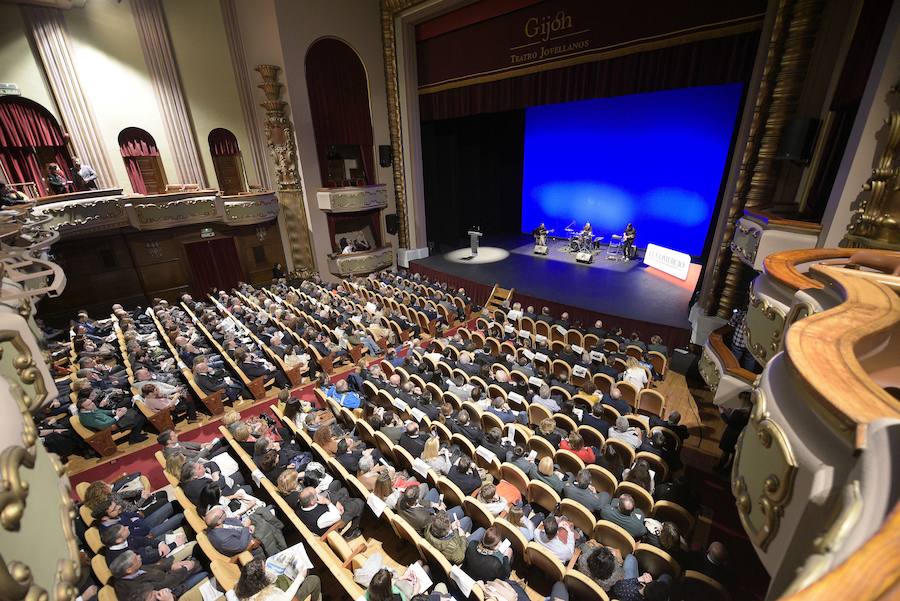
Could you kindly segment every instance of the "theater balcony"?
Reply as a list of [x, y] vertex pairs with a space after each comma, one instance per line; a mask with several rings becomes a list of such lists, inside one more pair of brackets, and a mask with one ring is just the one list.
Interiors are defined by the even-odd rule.
[[394, 256], [392, 247], [383, 247], [374, 250], [332, 255], [328, 257], [328, 264], [329, 272], [342, 277], [356, 275], [362, 275], [388, 268], [393, 264]]
[[727, 407], [738, 407], [740, 393], [751, 390], [757, 375], [741, 366], [728, 345], [732, 332], [732, 328], [726, 325], [721, 327], [710, 334], [708, 338], [698, 364], [699, 373], [707, 385], [713, 393], [713, 401], [718, 406]]
[[383, 184], [365, 186], [322, 188], [317, 193], [318, 207], [326, 214], [332, 251], [327, 260], [329, 272], [337, 276], [361, 275], [391, 267], [394, 262], [394, 252], [390, 246], [382, 245], [381, 222], [381, 211], [387, 207], [387, 187]]
[[765, 258], [771, 254], [790, 249], [799, 249], [812, 248], [816, 246], [821, 228], [820, 224], [782, 218], [764, 211], [754, 211], [745, 209], [742, 216], [737, 222], [730, 248], [743, 263], [758, 271], [762, 269]]
[[847, 264], [858, 250], [848, 249], [802, 249], [776, 253], [765, 258], [761, 274], [751, 283], [747, 319], [747, 346], [760, 365], [764, 365], [782, 348], [785, 329], [792, 323], [806, 316], [823, 310], [823, 284], [808, 274], [811, 267], [818, 264]]
[[[898, 570], [896, 554], [884, 554], [900, 537], [897, 480], [900, 469], [900, 363], [896, 349], [900, 348], [900, 276], [894, 275], [900, 266], [900, 252], [821, 249], [778, 253], [767, 258], [764, 272], [753, 285], [758, 306], [754, 309], [753, 340], [776, 345], [767, 349], [765, 368], [753, 390], [750, 419], [739, 440], [731, 480], [740, 519], [772, 579], [768, 597], [797, 600], [830, 599], [836, 591], [853, 591], [851, 597], [863, 599], [883, 598], [879, 589]], [[760, 329], [764, 302], [778, 317], [778, 325]]]
[[217, 190], [192, 190], [153, 195], [125, 195], [121, 189], [108, 189], [53, 196], [38, 199], [31, 212], [35, 217], [42, 216], [49, 219], [47, 229], [57, 232], [62, 238], [91, 234], [128, 227], [140, 230], [155, 230], [192, 224], [221, 223], [232, 226], [257, 224], [274, 220], [278, 217], [279, 205], [275, 192], [262, 192], [223, 197]]

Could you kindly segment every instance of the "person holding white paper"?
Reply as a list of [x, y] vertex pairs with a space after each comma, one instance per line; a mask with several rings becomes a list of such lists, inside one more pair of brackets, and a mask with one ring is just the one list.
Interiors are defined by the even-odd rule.
[[321, 582], [317, 575], [308, 575], [305, 567], [299, 571], [296, 577], [291, 583], [287, 590], [280, 589], [276, 583], [276, 576], [268, 572], [263, 559], [255, 559], [242, 567], [240, 577], [233, 591], [240, 601], [290, 601], [294, 599], [305, 599], [309, 597], [314, 601], [321, 599]]

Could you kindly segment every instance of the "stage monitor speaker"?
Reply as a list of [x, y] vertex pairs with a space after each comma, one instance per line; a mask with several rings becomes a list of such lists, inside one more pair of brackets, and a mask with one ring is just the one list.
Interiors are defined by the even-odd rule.
[[533, 252], [534, 254], [543, 255], [547, 255], [548, 253], [548, 247], [545, 245], [535, 245]]
[[778, 151], [775, 159], [793, 161], [805, 165], [809, 164], [819, 127], [819, 120], [814, 118], [797, 118], [788, 122], [783, 129]]
[[379, 151], [379, 162], [380, 166], [384, 168], [392, 166], [392, 147], [389, 145], [379, 145], [378, 149]]
[[580, 252], [576, 254], [576, 261], [580, 263], [585, 263], [589, 264], [593, 262], [593, 254], [590, 252]]
[[396, 235], [399, 230], [399, 219], [397, 213], [385, 214], [385, 221], [387, 233], [391, 235]]

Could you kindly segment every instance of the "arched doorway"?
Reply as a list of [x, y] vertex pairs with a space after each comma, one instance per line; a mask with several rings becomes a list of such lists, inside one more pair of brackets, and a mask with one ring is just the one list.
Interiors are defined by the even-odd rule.
[[160, 194], [165, 192], [166, 184], [166, 179], [158, 148], [152, 135], [143, 129], [135, 127], [129, 127], [122, 130], [118, 136], [120, 150], [133, 191], [139, 194]]
[[323, 187], [375, 184], [375, 177], [373, 138], [367, 80], [365, 69], [356, 52], [343, 41], [332, 38], [324, 38], [311, 45], [306, 56], [306, 75], [310, 106]]
[[46, 108], [31, 100], [20, 97], [1, 97], [0, 103], [0, 175], [2, 179], [30, 196], [44, 196], [50, 193], [46, 183], [46, 170], [49, 163], [57, 163], [63, 171], [66, 179], [71, 180], [71, 159], [66, 144], [66, 140], [55, 118]]
[[247, 191], [246, 180], [242, 158], [237, 139], [231, 131], [223, 128], [215, 128], [209, 133], [208, 141], [218, 184], [220, 189], [224, 195], [233, 195]]

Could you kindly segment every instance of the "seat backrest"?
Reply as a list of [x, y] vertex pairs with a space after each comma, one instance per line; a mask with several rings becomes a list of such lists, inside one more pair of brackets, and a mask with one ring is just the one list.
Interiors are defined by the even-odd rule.
[[565, 567], [556, 556], [551, 553], [547, 548], [535, 542], [530, 542], [526, 547], [525, 554], [526, 562], [533, 565], [552, 581], [563, 581], [566, 572]]
[[586, 468], [591, 475], [593, 485], [597, 492], [606, 492], [612, 496], [618, 484], [618, 479], [607, 469], [595, 464], [586, 465]]
[[438, 477], [436, 483], [438, 489], [441, 494], [444, 495], [444, 503], [446, 507], [461, 506], [463, 503], [466, 496], [455, 484], [445, 477]]
[[595, 386], [601, 394], [608, 394], [611, 388], [615, 384], [615, 380], [607, 374], [598, 372], [593, 375], [592, 379]]
[[646, 414], [650, 414], [658, 416], [662, 416], [664, 412], [665, 402], [665, 398], [661, 393], [656, 390], [646, 388], [641, 391], [638, 398], [637, 411]]
[[527, 443], [527, 447], [531, 450], [536, 451], [538, 460], [544, 457], [553, 457], [555, 453], [555, 450], [552, 444], [546, 439], [540, 436], [535, 435], [530, 438]]
[[653, 513], [653, 517], [661, 522], [670, 521], [676, 524], [682, 536], [689, 540], [689, 536], [693, 529], [694, 523], [694, 519], [693, 515], [680, 505], [674, 502], [665, 500], [654, 501]]
[[103, 585], [107, 584], [112, 576], [104, 556], [97, 554], [91, 558], [91, 564], [92, 570], [100, 583]]
[[623, 481], [619, 483], [614, 494], [616, 496], [626, 493], [632, 496], [634, 500], [635, 507], [639, 509], [647, 516], [652, 515], [653, 503], [653, 499], [649, 492], [642, 487], [632, 482]]
[[457, 433], [451, 435], [450, 443], [458, 446], [462, 452], [466, 454], [471, 458], [475, 459], [475, 446], [468, 439]]
[[635, 460], [642, 459], [648, 462], [650, 469], [654, 470], [655, 474], [655, 480], [661, 482], [665, 481], [667, 478], [669, 469], [667, 463], [659, 455], [646, 451], [640, 451], [635, 456]]
[[528, 497], [531, 502], [550, 512], [552, 512], [560, 502], [560, 496], [548, 485], [536, 480], [530, 480], [528, 487]]
[[96, 554], [100, 553], [100, 552], [103, 547], [103, 543], [101, 542], [99, 530], [95, 527], [89, 527], [84, 534], [85, 540], [92, 551]]
[[692, 570], [686, 570], [683, 575], [681, 583], [681, 590], [682, 598], [686, 600], [691, 599], [702, 599], [706, 601], [731, 601], [731, 595], [719, 582], [708, 576], [700, 572]]
[[510, 463], [505, 462], [501, 464], [501, 475], [502, 479], [507, 481], [515, 487], [524, 497], [527, 496], [527, 492], [529, 480], [528, 476], [518, 467]]
[[582, 436], [586, 446], [596, 447], [597, 449], [601, 449], [605, 443], [606, 438], [605, 433], [602, 433], [594, 427], [585, 425], [582, 425], [577, 428], [577, 432]]
[[617, 386], [622, 394], [622, 398], [633, 408], [636, 404], [639, 392], [638, 388], [630, 382], [626, 381], [620, 381]]
[[562, 472], [575, 474], [582, 469], [584, 469], [585, 465], [581, 459], [571, 451], [564, 449], [558, 449], [554, 455], [554, 463], [557, 464]]
[[652, 545], [645, 543], [638, 543], [633, 554], [637, 560], [642, 572], [648, 572], [656, 578], [663, 574], [669, 574], [673, 579], [677, 579], [680, 575], [680, 567], [676, 561], [665, 551]]
[[593, 532], [596, 523], [596, 519], [591, 512], [580, 503], [569, 499], [561, 499], [559, 512], [570, 519], [575, 526], [585, 533]]
[[117, 597], [113, 587], [109, 585], [105, 585], [100, 589], [98, 593], [98, 597], [99, 601], [117, 601]]
[[519, 558], [523, 557], [528, 542], [520, 528], [514, 525], [504, 518], [496, 518], [494, 521], [494, 527], [498, 529], [502, 537], [509, 540], [513, 553], [513, 558]]
[[618, 525], [602, 519], [597, 521], [592, 537], [595, 540], [607, 546], [618, 549], [622, 555], [624, 557], [633, 552], [636, 547], [636, 543], [633, 537], [626, 531]]
[[476, 526], [487, 528], [493, 524], [494, 518], [492, 514], [488, 511], [486, 507], [472, 497], [468, 496], [463, 499], [463, 507], [465, 512], [472, 520]]
[[233, 590], [240, 576], [240, 568], [235, 564], [227, 562], [215, 561], [210, 563], [211, 570], [218, 584], [225, 590]]
[[84, 496], [90, 484], [90, 483], [86, 481], [84, 482], [80, 482], [75, 486], [75, 490], [79, 501], [84, 501]]
[[577, 423], [573, 419], [567, 415], [561, 413], [557, 413], [552, 416], [558, 427], [568, 432], [576, 431], [578, 427]]
[[608, 438], [605, 444], [613, 446], [622, 459], [623, 465], [628, 466], [632, 465], [634, 461], [635, 453], [634, 447], [623, 441], [613, 438]]
[[575, 569], [571, 569], [566, 571], [566, 575], [563, 581], [571, 598], [577, 599], [580, 601], [609, 601], [609, 598], [605, 591], [593, 580], [588, 576]]

